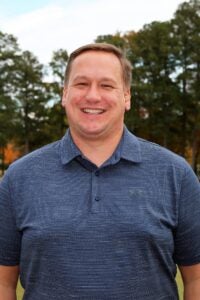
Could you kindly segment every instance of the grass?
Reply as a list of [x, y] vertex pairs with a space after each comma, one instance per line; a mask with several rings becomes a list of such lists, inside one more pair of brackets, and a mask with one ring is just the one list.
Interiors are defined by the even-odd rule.
[[179, 292], [179, 296], [180, 300], [183, 300], [183, 284], [179, 270], [176, 277], [176, 279], [177, 283]]
[[[183, 286], [181, 277], [179, 271], [176, 278], [176, 279], [178, 286], [179, 292], [179, 296], [180, 300], [183, 300]], [[23, 290], [19, 282], [17, 289], [17, 300], [22, 300], [23, 294]]]
[[20, 284], [20, 282], [18, 282], [17, 291], [17, 300], [22, 300], [23, 294], [23, 289]]

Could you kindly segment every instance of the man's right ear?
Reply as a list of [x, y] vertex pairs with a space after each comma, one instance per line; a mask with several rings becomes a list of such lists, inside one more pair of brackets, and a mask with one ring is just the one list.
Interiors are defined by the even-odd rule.
[[65, 86], [63, 89], [62, 98], [62, 102], [61, 103], [64, 108], [66, 103], [66, 98], [67, 90]]

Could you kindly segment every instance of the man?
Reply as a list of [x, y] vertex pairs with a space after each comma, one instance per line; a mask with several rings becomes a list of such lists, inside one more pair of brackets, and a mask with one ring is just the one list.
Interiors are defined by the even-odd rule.
[[92, 44], [81, 47], [71, 54], [66, 71], [62, 104], [66, 111], [69, 124], [69, 129], [63, 139], [40, 149], [20, 159], [10, 167], [0, 185], [0, 300], [15, 300], [16, 283], [19, 275], [25, 291], [24, 300], [51, 300], [82, 299], [105, 300], [112, 299], [161, 300], [178, 299], [177, 289], [175, 284], [176, 264], [180, 267], [184, 283], [185, 293], [184, 300], [200, 300], [200, 185], [192, 170], [182, 158], [159, 146], [135, 137], [124, 127], [124, 114], [130, 107], [131, 66], [119, 49], [107, 44]]

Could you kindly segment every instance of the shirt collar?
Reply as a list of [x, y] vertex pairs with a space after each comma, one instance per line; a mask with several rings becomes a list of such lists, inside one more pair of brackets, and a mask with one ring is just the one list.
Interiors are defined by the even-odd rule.
[[131, 161], [136, 163], [140, 163], [142, 160], [141, 154], [141, 150], [140, 143], [137, 137], [134, 135], [124, 126], [124, 130], [122, 138], [120, 143], [122, 144], [120, 145], [121, 151], [121, 158], [125, 159], [126, 160]]
[[[141, 157], [141, 153], [140, 144], [138, 138], [135, 136], [124, 126], [124, 130], [123, 135], [119, 144], [115, 152], [115, 158], [117, 155], [119, 159], [121, 158], [132, 162], [139, 163], [142, 161]], [[70, 133], [70, 130], [68, 129], [65, 135], [61, 140], [61, 158], [62, 164], [66, 164], [73, 160], [75, 158], [82, 155], [81, 151], [78, 148], [74, 143]]]
[[62, 139], [61, 140], [61, 149], [60, 147], [61, 154], [61, 158], [62, 164], [66, 164], [73, 160], [75, 158], [81, 155], [81, 151], [78, 148], [74, 143], [70, 133], [70, 132], [69, 128], [66, 133]]

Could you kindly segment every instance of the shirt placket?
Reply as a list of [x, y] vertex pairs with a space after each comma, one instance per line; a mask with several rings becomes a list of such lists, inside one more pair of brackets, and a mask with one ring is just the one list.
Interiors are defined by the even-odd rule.
[[91, 185], [91, 211], [94, 213], [96, 213], [100, 211], [101, 203], [102, 199], [100, 193], [100, 170], [98, 169], [94, 171], [93, 171], [91, 175], [92, 176]]

